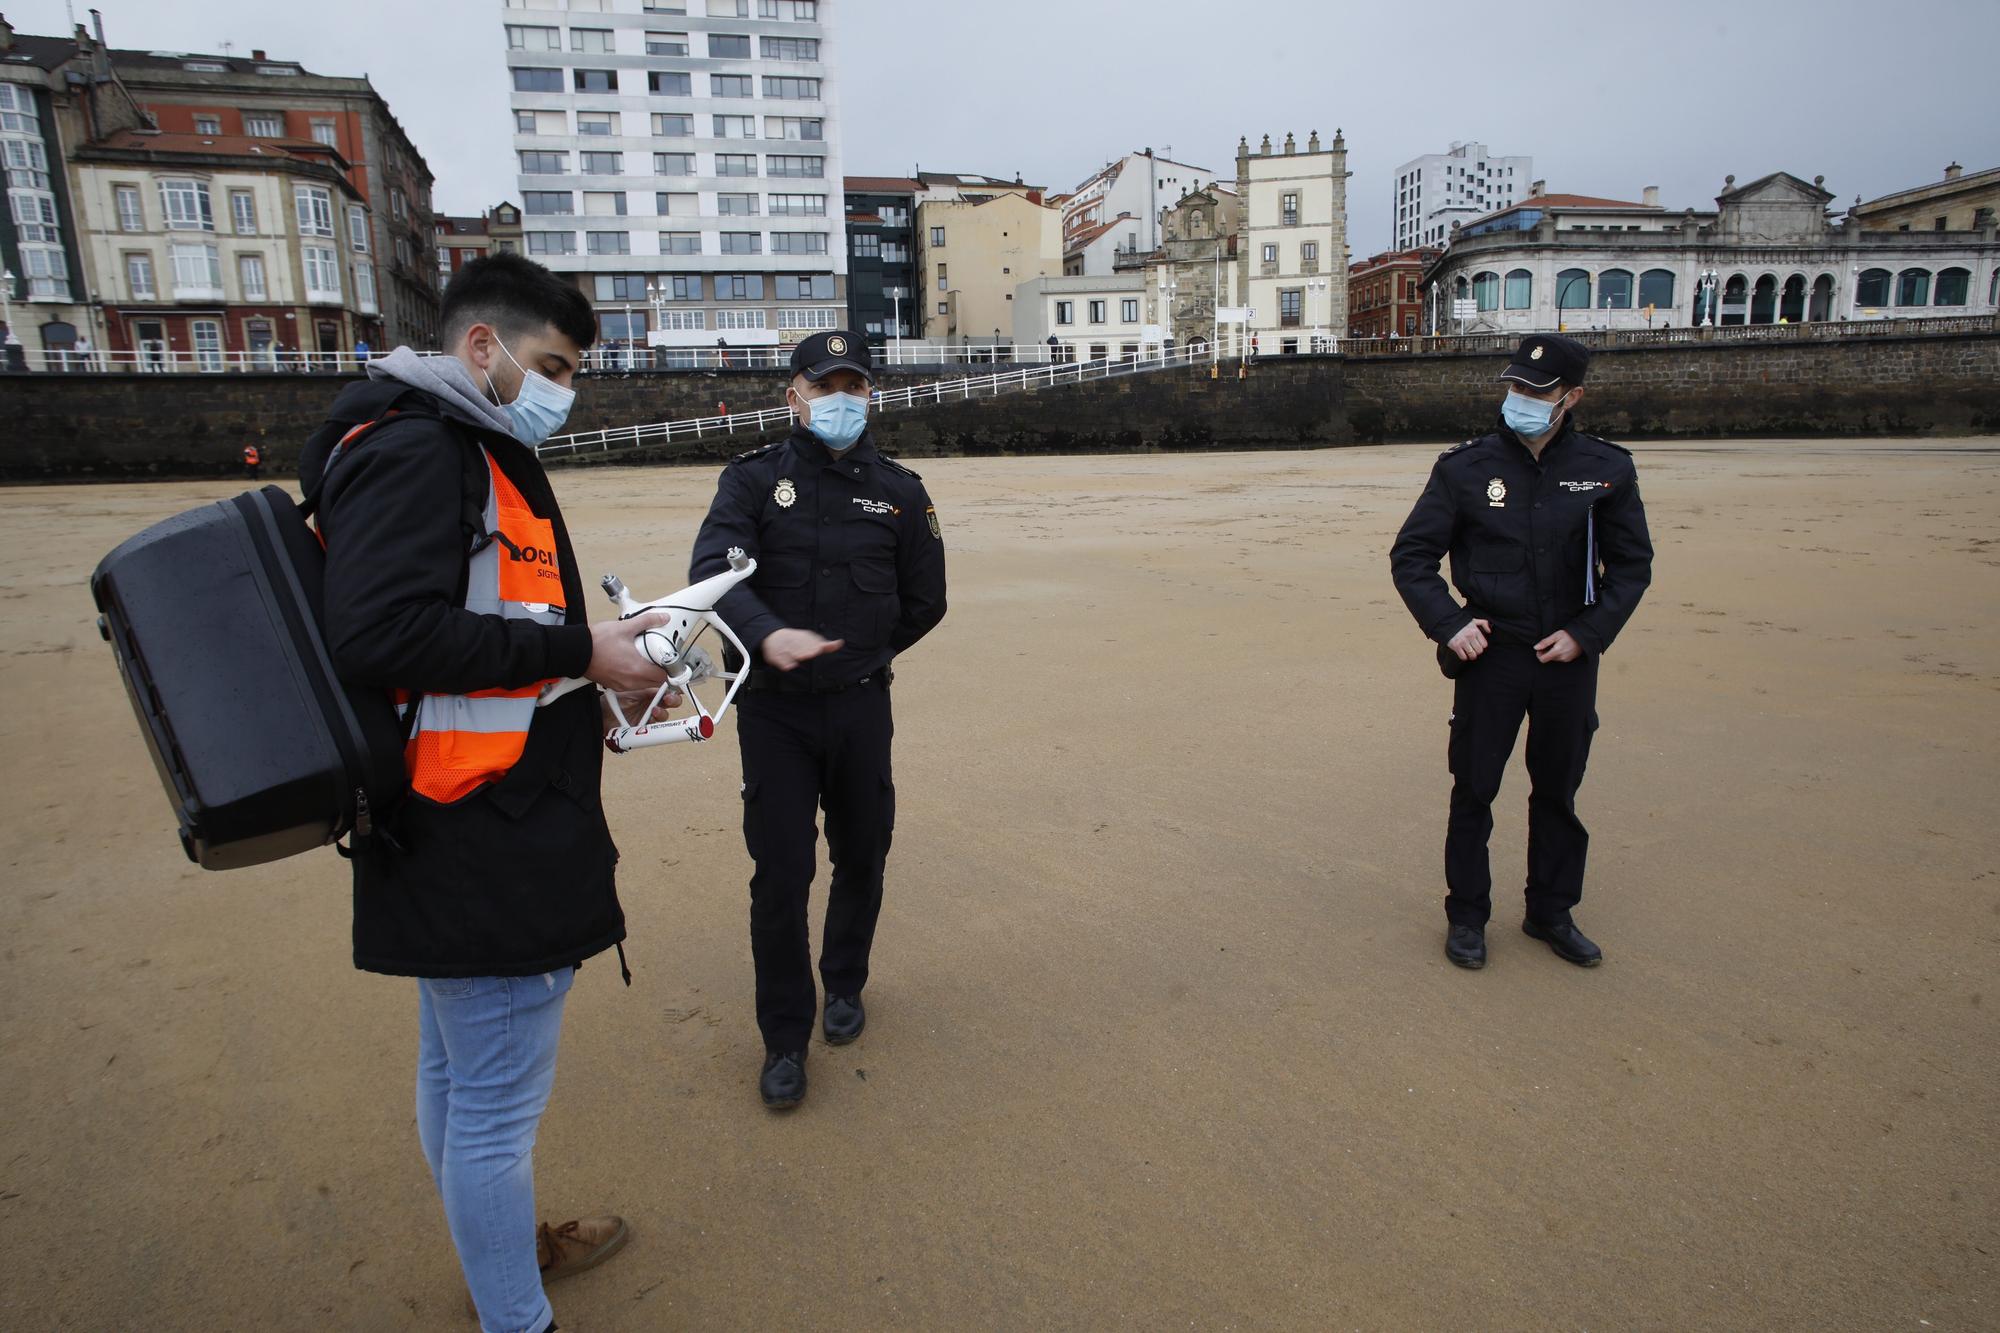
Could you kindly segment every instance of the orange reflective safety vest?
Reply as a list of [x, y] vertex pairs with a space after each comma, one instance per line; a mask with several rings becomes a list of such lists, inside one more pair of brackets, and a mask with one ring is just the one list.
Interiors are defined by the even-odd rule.
[[256, 465], [260, 462], [260, 454], [257, 448], [253, 445], [246, 446], [242, 453], [245, 464]]
[[[427, 693], [413, 700], [407, 692], [397, 694], [398, 711], [408, 725], [412, 706], [417, 711], [404, 754], [413, 792], [439, 803], [454, 803], [504, 776], [522, 756], [544, 681], [513, 689], [494, 688], [463, 695]], [[481, 445], [490, 480], [483, 518], [485, 537], [470, 557], [464, 609], [479, 614], [558, 625], [566, 619], [562, 575], [552, 522], [534, 514], [524, 498]]]

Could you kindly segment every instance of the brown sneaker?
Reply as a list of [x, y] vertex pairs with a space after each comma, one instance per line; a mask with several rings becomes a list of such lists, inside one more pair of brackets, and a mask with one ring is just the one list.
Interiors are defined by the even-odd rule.
[[[629, 1228], [623, 1219], [614, 1214], [573, 1220], [554, 1227], [542, 1222], [537, 1228], [537, 1254], [543, 1285], [583, 1272], [609, 1259], [629, 1241]], [[477, 1320], [477, 1310], [469, 1291], [466, 1297], [467, 1314]]]

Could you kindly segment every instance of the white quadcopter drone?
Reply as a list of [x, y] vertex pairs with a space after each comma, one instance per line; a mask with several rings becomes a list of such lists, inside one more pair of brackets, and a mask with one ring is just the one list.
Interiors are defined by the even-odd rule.
[[[643, 603], [632, 597], [617, 575], [606, 575], [601, 586], [619, 608], [621, 620], [654, 610], [670, 612], [669, 622], [637, 636], [638, 649], [667, 674], [667, 680], [659, 686], [635, 725], [627, 716], [614, 692], [606, 694], [618, 723], [605, 736], [607, 747], [618, 754], [642, 747], [684, 741], [700, 742], [711, 738], [749, 673], [748, 656], [739, 637], [713, 610], [720, 598], [755, 572], [758, 563], [738, 547], [727, 552], [728, 570], [680, 590], [660, 602]], [[711, 626], [734, 648], [741, 665], [735, 672], [724, 671], [697, 641]], [[678, 690], [694, 705], [694, 715], [647, 722], [669, 692]], [[712, 678], [728, 683], [719, 706], [710, 712], [693, 687]], [[543, 706], [591, 682], [581, 679], [567, 679], [546, 685], [537, 702]]]

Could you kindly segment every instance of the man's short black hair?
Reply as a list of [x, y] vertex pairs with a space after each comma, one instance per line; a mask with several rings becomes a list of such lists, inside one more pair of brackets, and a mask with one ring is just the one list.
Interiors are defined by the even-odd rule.
[[500, 252], [475, 259], [458, 272], [444, 292], [441, 315], [444, 338], [450, 346], [473, 324], [484, 323], [493, 327], [504, 337], [538, 333], [548, 326], [574, 341], [579, 349], [587, 349], [596, 341], [596, 324], [591, 304], [580, 289], [540, 264], [515, 253]]

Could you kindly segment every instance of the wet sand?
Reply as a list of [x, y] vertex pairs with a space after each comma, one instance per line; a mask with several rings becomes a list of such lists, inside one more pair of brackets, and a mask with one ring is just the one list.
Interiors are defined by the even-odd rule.
[[[1580, 922], [1607, 950], [1602, 969], [1574, 970], [1516, 931], [1527, 785], [1517, 757], [1499, 808], [1491, 966], [1456, 971], [1440, 955], [1447, 687], [1386, 579], [1386, 549], [1437, 449], [924, 463], [951, 547], [952, 614], [902, 665], [896, 690], [899, 821], [863, 1041], [810, 1055], [810, 1101], [786, 1119], [758, 1106], [735, 740], [612, 759], [606, 772], [636, 984], [626, 991], [608, 955], [579, 976], [536, 1162], [544, 1215], [621, 1211], [637, 1237], [614, 1263], [551, 1290], [563, 1328], [1992, 1328], [2000, 1324], [2000, 829], [2000, 440], [1640, 446], [1642, 479], [1660, 551], [1655, 588], [1604, 666], [1600, 731], [1581, 810], [1596, 837]], [[413, 985], [352, 970], [345, 865], [330, 853], [226, 875], [189, 867], [91, 614], [86, 574], [124, 534], [235, 486], [188, 484], [0, 490], [0, 647], [11, 706], [0, 719], [14, 796], [0, 815], [0, 1075], [1, 1328], [464, 1328], [462, 1288], [412, 1124]], [[582, 564], [654, 595], [677, 586], [714, 469], [560, 473]]]

